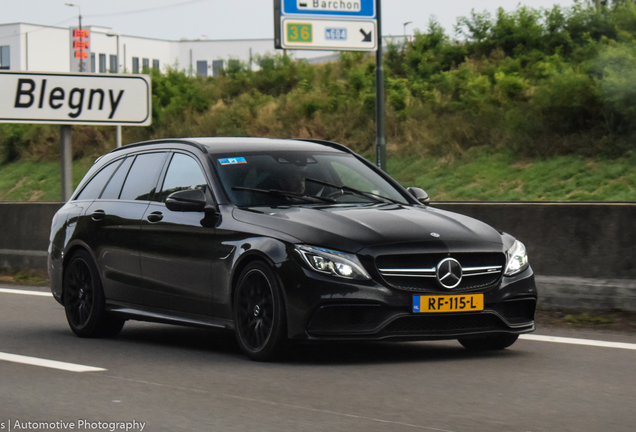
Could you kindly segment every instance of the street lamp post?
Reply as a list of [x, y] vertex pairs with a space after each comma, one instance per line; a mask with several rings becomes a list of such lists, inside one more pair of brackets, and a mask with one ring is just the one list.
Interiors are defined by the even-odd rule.
[[80, 52], [79, 67], [79, 72], [84, 72], [83, 46], [82, 40], [83, 36], [82, 31], [82, 21], [81, 10], [80, 6], [72, 3], [65, 3], [66, 6], [73, 7], [78, 7], [79, 31]]
[[[116, 51], [116, 73], [120, 72], [119, 64], [120, 60], [119, 39], [119, 34], [111, 33], [107, 33], [106, 36], [109, 37], [116, 37], [116, 42], [117, 46]], [[121, 125], [116, 125], [116, 146], [121, 148], [122, 144], [122, 129]]]
[[119, 40], [119, 34], [113, 33], [107, 33], [106, 36], [109, 37], [116, 37], [116, 55], [117, 59], [116, 64], [116, 68], [115, 72], [118, 73], [120, 72], [119, 64], [120, 58], [120, 54], [119, 45], [120, 47]]
[[407, 22], [403, 23], [404, 33], [404, 41], [405, 47], [408, 41], [407, 38], [406, 27], [410, 24], [412, 24], [412, 21]]

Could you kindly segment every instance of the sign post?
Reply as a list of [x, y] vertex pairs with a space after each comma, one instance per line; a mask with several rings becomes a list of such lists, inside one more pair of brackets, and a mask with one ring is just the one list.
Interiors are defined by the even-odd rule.
[[150, 77], [146, 75], [127, 75], [19, 72], [0, 72], [0, 122], [21, 123], [61, 124], [62, 200], [68, 200], [72, 192], [71, 139], [71, 125], [110, 125], [147, 126], [151, 124], [151, 94]]
[[386, 146], [384, 124], [384, 84], [382, 60], [381, 15], [381, 0], [274, 0], [275, 47], [279, 49], [365, 51], [376, 51], [376, 163], [381, 169], [386, 170]]
[[62, 200], [67, 201], [71, 196], [73, 188], [72, 187], [72, 138], [71, 140], [72, 128], [70, 125], [61, 125], [60, 128], [61, 156], [61, 178]]
[[[378, 45], [376, 56], [376, 141], [375, 145], [376, 149], [376, 165], [385, 172], [386, 170], [386, 149], [385, 126], [384, 95], [384, 77], [383, 60], [382, 43]], [[381, 0], [377, 0], [377, 31], [379, 40], [381, 41]]]

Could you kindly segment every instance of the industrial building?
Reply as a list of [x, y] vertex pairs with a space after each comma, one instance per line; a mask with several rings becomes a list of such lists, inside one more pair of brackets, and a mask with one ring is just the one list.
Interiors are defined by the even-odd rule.
[[[24, 23], [0, 24], [0, 70], [23, 71], [116, 73], [141, 73], [145, 67], [163, 70], [170, 67], [186, 71], [189, 75], [216, 76], [233, 61], [239, 61], [251, 66], [255, 56], [275, 53], [273, 38], [256, 39], [212, 40], [207, 39], [185, 40], [169, 40], [117, 34], [112, 28], [96, 26], [72, 27], [61, 27]], [[305, 58], [312, 63], [335, 59], [334, 53], [321, 51], [295, 51], [294, 58]]]

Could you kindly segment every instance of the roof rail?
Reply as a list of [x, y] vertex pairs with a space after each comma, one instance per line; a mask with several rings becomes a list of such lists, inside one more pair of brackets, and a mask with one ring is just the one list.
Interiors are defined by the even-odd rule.
[[109, 152], [110, 153], [116, 152], [125, 149], [133, 147], [148, 145], [169, 143], [170, 144], [175, 144], [173, 143], [190, 145], [198, 149], [207, 154], [208, 153], [207, 148], [203, 145], [192, 141], [181, 139], [160, 139], [156, 140], [152, 140], [129, 144], [114, 149]]
[[341, 144], [327, 140], [317, 139], [294, 138], [294, 140], [299, 141], [303, 141], [315, 143], [320, 144], [327, 146], [344, 151], [348, 153], [355, 154], [352, 150], [345, 146]]

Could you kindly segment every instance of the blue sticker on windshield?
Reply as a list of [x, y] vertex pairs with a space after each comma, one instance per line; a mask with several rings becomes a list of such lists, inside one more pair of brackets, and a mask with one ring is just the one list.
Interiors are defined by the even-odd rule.
[[242, 164], [246, 164], [247, 163], [244, 157], [236, 157], [234, 158], [228, 158], [218, 159], [218, 162], [222, 165]]

